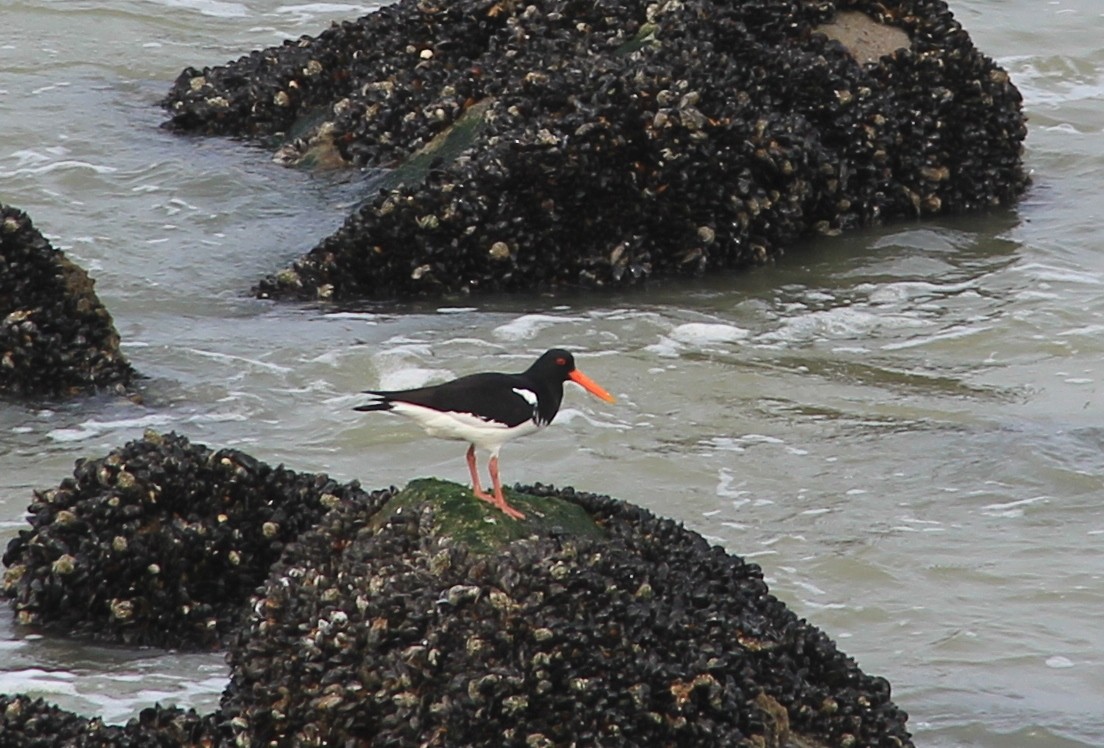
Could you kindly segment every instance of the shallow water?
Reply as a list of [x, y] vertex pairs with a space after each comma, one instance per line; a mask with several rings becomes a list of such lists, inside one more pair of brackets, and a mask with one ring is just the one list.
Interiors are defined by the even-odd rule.
[[[135, 366], [147, 376], [144, 406], [103, 398], [71, 403], [0, 404], [0, 542], [17, 532], [32, 489], [57, 485], [79, 457], [97, 457], [150, 429], [174, 430], [214, 447], [237, 446], [264, 460], [382, 487], [427, 474], [466, 480], [462, 445], [427, 440], [401, 419], [352, 412], [361, 388], [408, 386], [486, 368], [519, 369], [548, 346], [576, 348], [581, 368], [620, 398], [609, 407], [573, 387], [553, 428], [502, 452], [504, 479], [568, 484], [636, 501], [763, 565], [773, 592], [836, 639], [867, 671], [888, 677], [920, 745], [1060, 748], [1104, 745], [1104, 501], [1104, 253], [1099, 252], [1099, 176], [1104, 168], [1104, 16], [1098, 0], [962, 0], [951, 4], [980, 46], [1010, 69], [1031, 116], [1027, 158], [1036, 183], [1017, 209], [936, 222], [898, 224], [797, 247], [778, 265], [700, 282], [671, 282], [613, 296], [505, 297], [347, 310], [257, 302], [247, 288], [337, 227], [356, 195], [356, 181], [284, 171], [261, 149], [226, 140], [175, 137], [156, 127], [164, 117], [155, 105], [183, 66], [213, 64], [365, 12], [371, 5], [192, 0], [9, 2], [0, 36], [0, 198], [28, 211], [40, 229], [93, 274]], [[0, 614], [0, 692], [28, 692], [115, 723], [157, 701], [212, 709], [226, 681], [222, 657], [92, 646], [29, 635]]]

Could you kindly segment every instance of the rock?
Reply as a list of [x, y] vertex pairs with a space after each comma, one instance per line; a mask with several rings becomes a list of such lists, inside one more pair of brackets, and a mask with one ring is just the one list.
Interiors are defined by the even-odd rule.
[[411, 482], [400, 492], [389, 499], [372, 519], [371, 525], [376, 528], [383, 526], [397, 513], [417, 511], [428, 502], [435, 506], [433, 535], [475, 553], [490, 553], [515, 540], [528, 538], [535, 529], [586, 538], [605, 538], [605, 533], [585, 510], [576, 504], [544, 496], [510, 493], [519, 497], [518, 507], [527, 517], [522, 520], [505, 520], [501, 512], [485, 502], [474, 499], [470, 487], [435, 479], [420, 479]]
[[[254, 616], [230, 647], [231, 681], [221, 704], [239, 739], [264, 744], [344, 744], [351, 741], [399, 745], [584, 745], [805, 746], [834, 745], [909, 746], [905, 715], [892, 702], [887, 681], [864, 674], [825, 634], [798, 618], [769, 593], [759, 568], [708, 544], [699, 536], [630, 504], [575, 491], [535, 487], [510, 492], [509, 501], [534, 518], [518, 525], [455, 486], [420, 482], [400, 493], [373, 516], [363, 506], [343, 504], [286, 551], [254, 604]], [[559, 517], [547, 524], [535, 516], [558, 502], [590, 515], [584, 535], [566, 531]], [[497, 540], [482, 534], [470, 548], [461, 537], [480, 522], [493, 524]]]
[[834, 19], [816, 27], [816, 31], [841, 43], [848, 53], [858, 62], [864, 64], [877, 64], [882, 57], [892, 56], [899, 50], [906, 50], [912, 45], [908, 35], [902, 28], [877, 21], [862, 12], [840, 10]]
[[94, 282], [85, 271], [52, 247], [34, 226], [26, 213], [0, 203], [0, 395], [21, 397], [70, 396], [104, 390], [125, 394], [136, 374], [120, 351], [120, 340], [111, 317], [94, 292]]
[[[21, 695], [0, 697], [0, 726], [14, 744], [49, 746], [320, 745], [679, 745], [771, 748], [853, 745], [911, 747], [905, 714], [892, 703], [888, 681], [865, 674], [822, 632], [797, 617], [769, 593], [760, 568], [709, 544], [700, 536], [631, 504], [592, 494], [537, 485], [509, 490], [509, 501], [528, 515], [519, 523], [471, 496], [469, 488], [435, 480], [413, 481], [405, 490], [366, 493], [326, 478], [270, 468], [235, 450], [211, 451], [174, 435], [149, 434], [100, 460], [84, 461], [57, 490], [36, 495], [31, 526], [8, 547], [5, 589], [33, 622], [111, 639], [174, 646], [230, 642], [231, 678], [218, 711], [208, 716], [154, 706], [123, 727], [110, 727]], [[280, 549], [282, 553], [259, 590], [255, 586]]]
[[54, 489], [35, 493], [30, 509], [32, 527], [11, 540], [2, 560], [6, 568], [0, 592], [9, 599], [20, 624], [102, 641], [185, 649], [206, 649], [219, 646], [242, 622], [248, 597], [286, 546], [334, 506], [346, 501], [379, 505], [389, 493], [366, 494], [356, 483], [342, 485], [323, 474], [296, 473], [281, 466], [274, 468], [232, 448], [214, 451], [176, 435], [149, 433], [100, 459], [78, 461], [73, 476]]
[[890, 218], [956, 213], [1011, 203], [1028, 183], [1021, 157], [1025, 128], [1020, 95], [1003, 70], [977, 50], [942, 0], [675, 0], [535, 1], [461, 0], [441, 5], [422, 0], [401, 0], [367, 16], [218, 67], [184, 70], [165, 100], [174, 129], [281, 139], [281, 162], [379, 169], [364, 201], [341, 228], [287, 268], [260, 281], [258, 296], [307, 298], [404, 297], [485, 291], [626, 286], [657, 276], [692, 275], [767, 261], [801, 236], [836, 232]]
[[168, 748], [216, 745], [222, 736], [214, 716], [201, 717], [193, 711], [157, 706], [143, 710], [139, 718], [130, 720], [124, 727], [106, 725], [98, 718], [89, 719], [49, 704], [42, 700], [20, 695], [9, 696], [0, 694], [0, 732], [4, 746], [36, 748], [112, 748]]

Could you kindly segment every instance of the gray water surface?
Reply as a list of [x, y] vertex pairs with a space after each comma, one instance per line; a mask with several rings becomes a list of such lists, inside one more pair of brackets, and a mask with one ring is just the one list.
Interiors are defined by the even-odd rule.
[[[240, 142], [174, 136], [162, 130], [156, 102], [185, 65], [216, 64], [368, 11], [373, 5], [194, 0], [5, 2], [0, 13], [0, 199], [28, 211], [40, 229], [92, 274], [135, 366], [147, 376], [144, 406], [105, 397], [69, 403], [0, 404], [0, 543], [18, 532], [33, 489], [57, 485], [80, 457], [97, 457], [152, 428], [176, 431], [212, 447], [237, 446], [264, 460], [382, 487], [429, 474], [466, 482], [463, 445], [429, 440], [401, 419], [352, 412], [362, 388], [411, 386], [484, 369], [517, 370], [554, 344], [576, 349], [580, 367], [620, 398], [608, 406], [571, 387], [558, 420], [543, 434], [506, 446], [501, 457], [504, 480], [570, 485], [635, 501], [762, 565], [774, 593], [833, 637], [866, 671], [889, 678], [920, 745], [1060, 748], [1104, 745], [1104, 401], [1104, 253], [1100, 252], [1104, 150], [1104, 9], [1098, 0], [958, 0], [950, 4], [981, 47], [1005, 65], [1025, 95], [1031, 130], [1026, 157], [1036, 182], [1017, 209], [942, 221], [897, 224], [797, 247], [778, 265], [700, 282], [670, 282], [623, 294], [480, 298], [346, 310], [255, 301], [247, 289], [337, 227], [357, 197], [356, 175], [312, 176], [274, 166], [267, 151]], [[96, 646], [28, 635], [0, 611], [0, 692], [27, 692], [111, 722], [123, 722], [154, 702], [213, 709], [227, 677], [222, 657]]]

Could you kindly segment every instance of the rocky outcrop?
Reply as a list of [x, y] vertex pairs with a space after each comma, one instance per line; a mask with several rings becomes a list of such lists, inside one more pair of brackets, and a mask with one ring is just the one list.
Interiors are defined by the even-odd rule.
[[[418, 482], [393, 499], [408, 504], [403, 511], [372, 519], [355, 504], [331, 512], [281, 559], [255, 603], [255, 615], [230, 649], [231, 683], [223, 698], [223, 712], [235, 715], [234, 730], [257, 742], [342, 744], [350, 740], [392, 745], [813, 746], [910, 746], [904, 715], [891, 701], [889, 682], [865, 674], [821, 632], [798, 618], [769, 593], [759, 568], [710, 545], [699, 536], [630, 504], [590, 494], [536, 487], [510, 492], [509, 501], [533, 518], [566, 503], [584, 511], [603, 537], [560, 532], [558, 522], [525, 521], [528, 536], [482, 553], [454, 539], [467, 533], [464, 521], [458, 526], [449, 504], [459, 502], [491, 516], [462, 486]], [[508, 528], [517, 524], [500, 516], [493, 519]]]
[[106, 725], [98, 718], [88, 718], [50, 704], [42, 699], [33, 699], [24, 695], [0, 695], [0, 743], [7, 748], [183, 748], [187, 746], [217, 746], [229, 734], [216, 715], [201, 716], [192, 710], [156, 706], [143, 710], [139, 717], [131, 720], [124, 726]]
[[355, 483], [342, 485], [323, 474], [296, 473], [281, 466], [274, 468], [232, 448], [214, 451], [176, 435], [151, 432], [100, 459], [78, 461], [73, 475], [54, 489], [35, 493], [29, 509], [31, 527], [10, 541], [2, 560], [6, 568], [0, 593], [9, 599], [19, 623], [59, 633], [103, 641], [184, 649], [216, 648], [243, 623], [249, 594], [261, 583], [287, 543], [315, 524], [324, 513], [346, 500], [378, 505], [387, 494], [366, 495]]
[[768, 260], [800, 236], [832, 233], [892, 217], [917, 217], [976, 210], [1013, 201], [1027, 184], [1020, 154], [1025, 131], [1019, 93], [1001, 68], [977, 49], [942, 0], [695, 0], [511, 1], [505, 0], [402, 0], [363, 18], [217, 67], [184, 70], [165, 101], [174, 129], [281, 139], [285, 162], [374, 168], [363, 203], [340, 228], [288, 268], [259, 282], [259, 296], [314, 298], [395, 297], [492, 290], [536, 290], [570, 285], [619, 287], [652, 277], [704, 273]]
[[324, 478], [268, 468], [236, 450], [211, 451], [172, 435], [151, 434], [101, 459], [78, 464], [75, 479], [35, 499], [31, 530], [11, 541], [6, 586], [22, 621], [127, 641], [190, 646], [228, 639], [231, 677], [218, 711], [208, 716], [153, 706], [125, 727], [112, 728], [21, 696], [0, 697], [0, 722], [7, 734], [32, 736], [36, 745], [347, 744], [444, 745], [672, 745], [764, 747], [805, 746], [910, 746], [905, 714], [891, 701], [889, 682], [866, 674], [826, 636], [771, 595], [759, 569], [674, 523], [620, 500], [537, 485], [508, 492], [527, 519], [512, 521], [461, 486], [428, 479], [371, 495]]
[[120, 340], [110, 315], [94, 292], [94, 282], [85, 271], [51, 246], [22, 211], [0, 203], [0, 395], [23, 397], [58, 397], [107, 390], [125, 394], [136, 374], [120, 351]]

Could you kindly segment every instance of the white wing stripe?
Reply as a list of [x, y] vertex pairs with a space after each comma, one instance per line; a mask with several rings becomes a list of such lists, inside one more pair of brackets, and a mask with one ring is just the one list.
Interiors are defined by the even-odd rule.
[[532, 407], [536, 408], [538, 401], [537, 395], [530, 390], [522, 388], [513, 388], [512, 391], [522, 398]]

